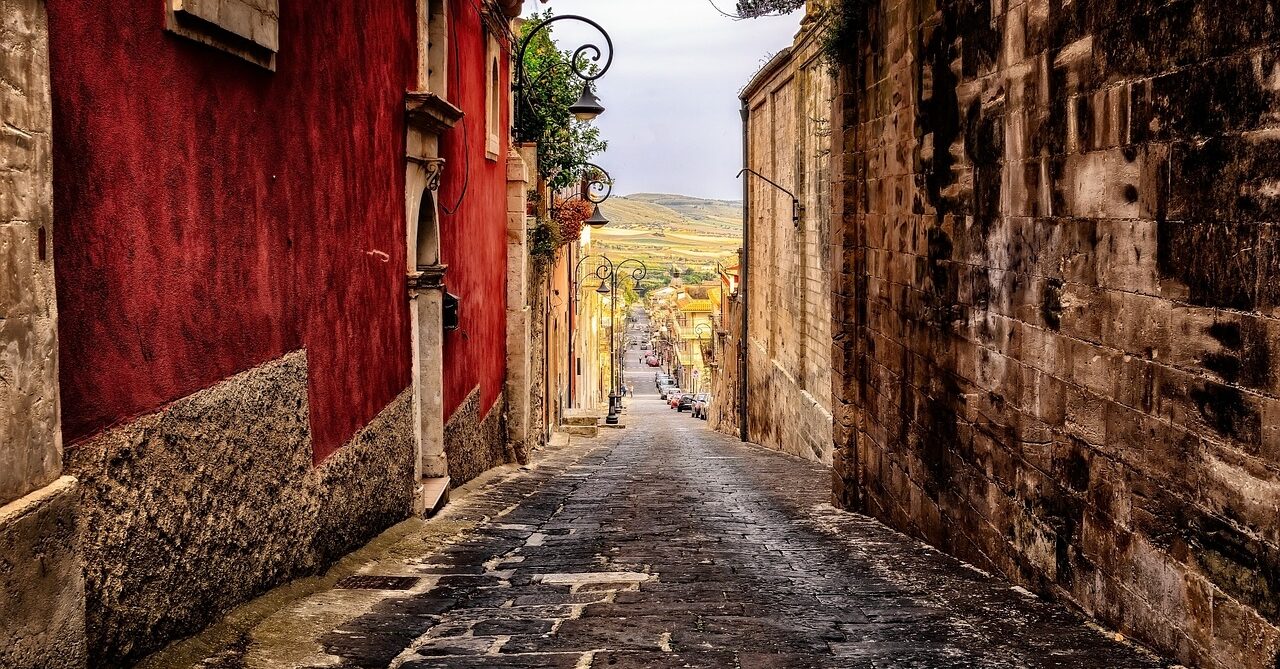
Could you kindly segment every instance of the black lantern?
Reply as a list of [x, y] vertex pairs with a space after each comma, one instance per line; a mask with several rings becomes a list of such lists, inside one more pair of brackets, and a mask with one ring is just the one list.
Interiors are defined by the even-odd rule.
[[594, 206], [592, 215], [585, 221], [586, 224], [594, 228], [599, 228], [607, 225], [609, 221], [601, 212], [597, 202]]
[[580, 121], [592, 121], [605, 111], [602, 105], [592, 89], [591, 83], [587, 81], [584, 85], [582, 94], [578, 100], [574, 104], [569, 107], [569, 111]]

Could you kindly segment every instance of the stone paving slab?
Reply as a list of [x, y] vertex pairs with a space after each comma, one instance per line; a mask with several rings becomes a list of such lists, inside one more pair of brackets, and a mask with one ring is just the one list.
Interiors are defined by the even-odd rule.
[[[608, 669], [697, 667], [746, 669], [1065, 668], [1135, 669], [1168, 666], [1159, 659], [1098, 629], [1064, 608], [1051, 604], [867, 519], [829, 506], [830, 472], [821, 466], [735, 441], [639, 392], [628, 408], [630, 427], [552, 451], [535, 467], [493, 482], [445, 508], [439, 516], [363, 570], [381, 576], [416, 577], [412, 589], [341, 597], [321, 593], [285, 607], [249, 633], [238, 649], [222, 650], [199, 667], [281, 667], [525, 668]], [[321, 635], [307, 635], [317, 620], [343, 620]]]

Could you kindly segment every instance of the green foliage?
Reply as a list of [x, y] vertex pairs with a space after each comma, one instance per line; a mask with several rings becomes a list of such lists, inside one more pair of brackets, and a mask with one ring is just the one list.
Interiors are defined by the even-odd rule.
[[536, 226], [529, 231], [529, 254], [532, 260], [535, 270], [541, 272], [554, 264], [557, 256], [558, 250], [565, 241], [559, 224], [551, 219], [538, 219]]
[[805, 0], [738, 0], [736, 7], [738, 16], [745, 18], [754, 18], [786, 14], [801, 8], [805, 6]]
[[[528, 84], [528, 104], [517, 110], [524, 140], [538, 142], [538, 169], [540, 174], [551, 177], [548, 185], [558, 190], [578, 181], [583, 176], [581, 170], [569, 169], [604, 151], [608, 143], [600, 138], [599, 130], [590, 122], [579, 121], [569, 111], [569, 107], [577, 101], [583, 90], [583, 82], [575, 74], [571, 66], [572, 52], [559, 50], [552, 36], [554, 26], [537, 32], [529, 44], [525, 57], [525, 71]], [[553, 16], [550, 11], [532, 14], [521, 29], [520, 39], [522, 44], [537, 26]], [[595, 65], [584, 58], [578, 64], [583, 71], [595, 72]]]
[[852, 62], [863, 15], [869, 0], [835, 0], [822, 9], [818, 19], [821, 23], [820, 50], [823, 60], [833, 72], [842, 64]]

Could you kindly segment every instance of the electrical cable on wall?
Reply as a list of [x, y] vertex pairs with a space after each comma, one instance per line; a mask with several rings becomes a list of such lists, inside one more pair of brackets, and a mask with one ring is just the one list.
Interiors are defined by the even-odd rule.
[[[445, 214], [450, 216], [455, 215], [465, 199], [468, 191], [471, 171], [469, 134], [467, 124], [467, 116], [463, 115], [461, 122], [461, 129], [463, 137], [464, 149], [463, 153], [464, 163], [463, 177], [464, 179], [461, 191], [453, 207], [449, 207], [441, 203], [440, 208]], [[455, 33], [450, 40], [452, 45], [453, 57], [453, 65], [452, 69], [455, 88], [461, 89], [459, 77], [460, 61], [460, 55]]]
[[[447, 215], [455, 215], [465, 199], [468, 192], [471, 173], [471, 156], [467, 116], [463, 115], [460, 124], [463, 137], [464, 150], [463, 154], [464, 164], [463, 176], [464, 180], [462, 188], [457, 200], [452, 207], [440, 204], [441, 211]], [[469, 3], [476, 12], [481, 21], [498, 39], [499, 44], [506, 53], [511, 54], [511, 46], [514, 36], [508, 29], [496, 30], [489, 14], [473, 0]], [[460, 54], [455, 32], [450, 39], [453, 55], [453, 65], [452, 69], [454, 88], [460, 90], [461, 86], [458, 73], [460, 69]]]

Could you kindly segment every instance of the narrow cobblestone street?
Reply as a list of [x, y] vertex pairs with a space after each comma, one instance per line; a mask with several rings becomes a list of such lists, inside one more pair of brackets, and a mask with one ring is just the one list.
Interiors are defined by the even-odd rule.
[[535, 468], [485, 484], [422, 527], [435, 529], [405, 539], [361, 574], [288, 607], [203, 665], [264, 667], [313, 666], [444, 668], [556, 667], [720, 667], [805, 669], [811, 667], [1072, 667], [1127, 668], [1163, 666], [1159, 661], [1068, 613], [866, 519], [829, 506], [827, 470], [713, 433], [704, 422], [667, 408], [652, 392], [652, 371], [632, 368], [627, 375], [638, 391], [624, 418], [627, 427], [550, 452]]

